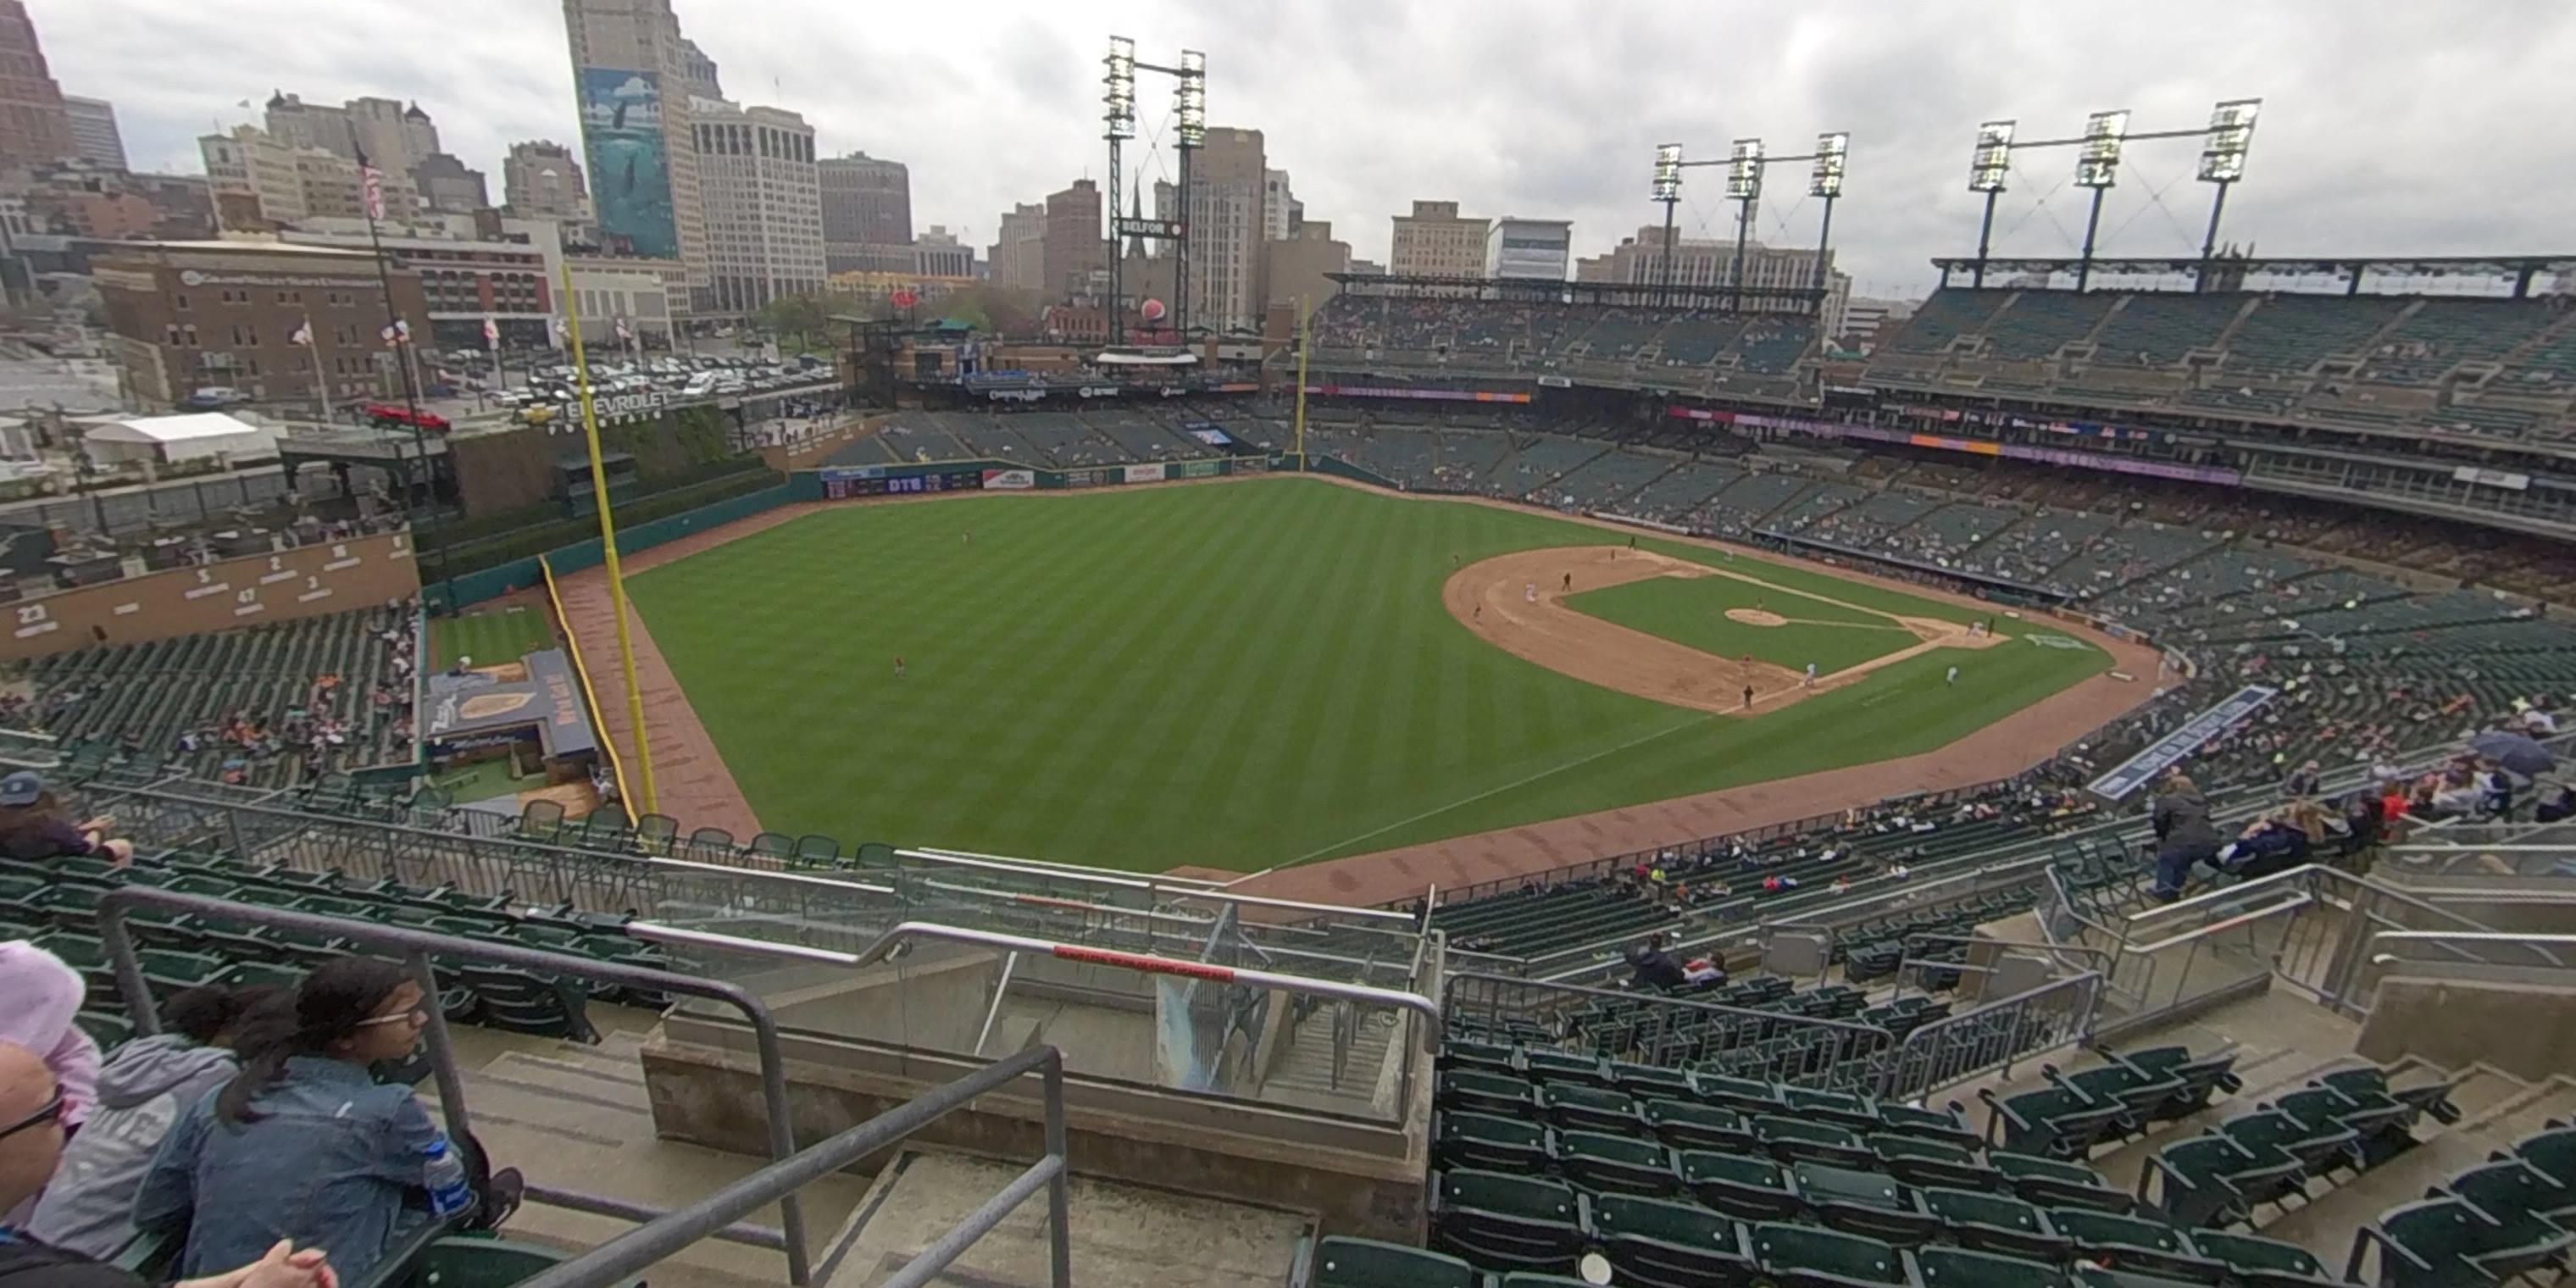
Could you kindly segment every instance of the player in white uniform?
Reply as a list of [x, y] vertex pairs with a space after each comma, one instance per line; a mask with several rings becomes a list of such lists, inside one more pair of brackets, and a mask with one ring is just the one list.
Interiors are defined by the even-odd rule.
[[1954, 686], [1959, 675], [1959, 669], [1955, 664], [1948, 668], [1945, 680], [1945, 685]]
[[1812, 688], [1817, 676], [1817, 663], [1811, 662], [1806, 664], [1804, 678], [1801, 687]]
[[1536, 597], [1535, 584], [1534, 583], [1525, 583], [1525, 602], [1535, 603]]

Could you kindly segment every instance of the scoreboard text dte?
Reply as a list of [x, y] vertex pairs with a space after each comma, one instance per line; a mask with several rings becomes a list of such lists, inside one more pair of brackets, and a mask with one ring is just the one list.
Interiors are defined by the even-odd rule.
[[844, 499], [894, 495], [925, 494], [982, 489], [982, 470], [971, 469], [890, 476], [879, 467], [854, 470], [825, 470], [822, 482], [826, 499]]

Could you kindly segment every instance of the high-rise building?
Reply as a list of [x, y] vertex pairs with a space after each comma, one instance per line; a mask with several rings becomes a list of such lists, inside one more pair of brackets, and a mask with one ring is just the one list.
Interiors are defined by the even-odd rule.
[[354, 98], [337, 107], [304, 103], [298, 95], [276, 92], [266, 104], [266, 132], [288, 147], [317, 149], [353, 160], [363, 151], [370, 162], [386, 173], [410, 173], [422, 162], [441, 151], [435, 123], [419, 105], [379, 97]]
[[996, 286], [1035, 291], [1042, 290], [1046, 279], [1044, 258], [1047, 229], [1047, 207], [1040, 203], [1020, 203], [1000, 217], [1000, 234], [988, 254], [990, 279]]
[[64, 101], [76, 158], [104, 168], [122, 171], [129, 168], [113, 105], [105, 100], [65, 95]]
[[1107, 255], [1101, 193], [1095, 182], [1085, 177], [1047, 198], [1041, 260], [1042, 291], [1052, 300], [1089, 290], [1090, 274], [1106, 267]]
[[691, 40], [682, 37], [680, 42], [684, 75], [690, 92], [694, 96], [715, 99], [724, 99], [718, 63]]
[[21, 165], [61, 161], [77, 154], [61, 89], [50, 75], [34, 25], [23, 0], [0, 0], [0, 165]]
[[1460, 215], [1457, 201], [1415, 201], [1409, 215], [1394, 215], [1389, 264], [1391, 276], [1475, 279], [1483, 274], [1490, 220]]
[[1227, 127], [1211, 127], [1192, 161], [1190, 199], [1184, 212], [1172, 184], [1156, 184], [1157, 219], [1184, 219], [1188, 222], [1189, 321], [1193, 327], [1248, 330], [1256, 328], [1267, 296], [1261, 279], [1266, 266], [1268, 177], [1273, 173], [1266, 168], [1262, 131]]
[[948, 278], [972, 278], [974, 274], [974, 255], [972, 246], [964, 244], [942, 225], [932, 225], [914, 241], [912, 248], [914, 260], [913, 271], [920, 276]]
[[678, 259], [686, 270], [692, 308], [713, 307], [714, 289], [695, 133], [691, 130], [685, 47], [669, 0], [562, 0], [595, 214], [601, 232], [623, 238], [639, 256]]
[[818, 163], [821, 185], [826, 256], [832, 272], [901, 272], [911, 270], [912, 227], [908, 167], [902, 162], [869, 157], [862, 151], [843, 157], [828, 158]]
[[1571, 221], [1529, 219], [1507, 216], [1494, 220], [1487, 234], [1482, 275], [1490, 279], [1510, 278], [1562, 282], [1568, 279], [1571, 263]]
[[414, 165], [412, 173], [424, 204], [433, 211], [469, 214], [489, 207], [487, 183], [483, 172], [466, 167], [459, 159], [444, 153], [436, 153]]
[[1302, 221], [1290, 236], [1268, 242], [1265, 248], [1267, 263], [1267, 303], [1274, 305], [1304, 303], [1310, 308], [1319, 307], [1338, 292], [1338, 285], [1326, 275], [1350, 272], [1352, 263], [1350, 244], [1333, 238], [1330, 221]]
[[827, 276], [814, 131], [798, 113], [763, 106], [741, 107], [725, 101], [698, 98], [690, 104], [691, 142], [698, 156], [713, 289], [707, 313], [746, 317], [774, 300], [821, 293]]
[[1271, 241], [1286, 240], [1302, 222], [1303, 205], [1292, 194], [1289, 172], [1279, 169], [1267, 169], [1264, 178], [1265, 239]]
[[511, 144], [503, 169], [504, 201], [510, 216], [527, 219], [548, 219], [566, 223], [588, 223], [592, 217], [582, 168], [572, 149], [562, 144], [541, 140]]
[[[1649, 225], [1619, 243], [1610, 253], [1577, 261], [1576, 281], [1651, 285], [1663, 282], [1661, 227]], [[1811, 291], [1817, 288], [1818, 251], [1814, 248], [1774, 247], [1751, 241], [1745, 246], [1741, 284], [1749, 288]], [[1730, 287], [1736, 247], [1732, 239], [1675, 238], [1671, 280], [1678, 285], [1696, 287]], [[1851, 276], [1831, 267], [1831, 253], [1826, 254], [1825, 298], [1820, 321], [1827, 336], [1840, 335], [1851, 290]], [[1804, 300], [1748, 298], [1744, 306], [1751, 311], [1804, 311], [1809, 307]]]
[[[309, 218], [363, 218], [361, 169], [354, 159], [318, 147], [295, 147], [254, 126], [244, 124], [227, 133], [202, 136], [199, 141], [219, 224], [226, 230], [268, 231]], [[385, 211], [392, 222], [402, 223], [421, 208], [420, 194], [411, 176], [401, 170], [381, 171], [380, 184]]]

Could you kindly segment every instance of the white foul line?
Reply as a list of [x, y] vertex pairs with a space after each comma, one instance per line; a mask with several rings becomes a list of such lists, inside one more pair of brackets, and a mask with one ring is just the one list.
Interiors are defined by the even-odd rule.
[[1513, 791], [1545, 778], [1642, 745], [1683, 729], [1718, 718], [1715, 714], [1704, 713], [1665, 729], [1605, 750], [1537, 772], [1521, 779], [1346, 839], [1290, 860], [1279, 866], [1293, 866], [1317, 858], [1361, 841], [1409, 826], [1505, 792]]

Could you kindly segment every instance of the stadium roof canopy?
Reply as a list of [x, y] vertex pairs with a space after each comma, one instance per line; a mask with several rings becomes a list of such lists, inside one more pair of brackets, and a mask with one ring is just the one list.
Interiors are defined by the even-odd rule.
[[[2286, 279], [2335, 278], [2357, 295], [2369, 279], [2421, 280], [2428, 278], [2483, 279], [2509, 288], [2516, 297], [2528, 294], [2537, 279], [2555, 278], [2562, 283], [2576, 277], [2576, 254], [2481, 256], [2329, 256], [2265, 258], [2223, 255], [2208, 260], [2195, 256], [2115, 258], [2097, 257], [2089, 262], [2096, 289], [2128, 290], [2136, 287], [2102, 282], [2103, 278], [2208, 278], [2212, 289], [2238, 290], [2251, 278], [2270, 284]], [[2086, 262], [2074, 257], [1990, 257], [1981, 262], [1987, 282], [1999, 286], [1998, 278], [2076, 275]], [[1931, 260], [1948, 285], [1953, 275], [1973, 275], [1981, 264], [1974, 256], [1943, 256]]]

